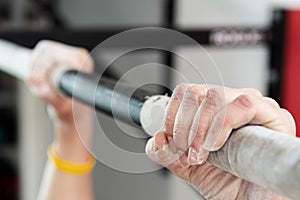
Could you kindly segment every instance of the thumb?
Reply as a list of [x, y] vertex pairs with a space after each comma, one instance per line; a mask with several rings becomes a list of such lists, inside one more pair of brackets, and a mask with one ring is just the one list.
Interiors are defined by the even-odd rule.
[[148, 140], [145, 151], [148, 157], [155, 162], [166, 167], [178, 160], [179, 156], [171, 151], [169, 147], [167, 137], [165, 133], [165, 132], [160, 131], [155, 134], [155, 136]]

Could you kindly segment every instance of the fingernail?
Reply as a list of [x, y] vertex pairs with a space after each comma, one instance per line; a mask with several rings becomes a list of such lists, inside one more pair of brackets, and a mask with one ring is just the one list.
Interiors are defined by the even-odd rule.
[[216, 126], [214, 125], [218, 124], [213, 122], [207, 133], [205, 140], [202, 146], [205, 150], [211, 151], [215, 151], [216, 150], [216, 146], [219, 138], [219, 135], [221, 131], [222, 127]]
[[199, 151], [198, 151], [192, 147], [190, 147], [189, 150], [188, 157], [188, 161], [190, 165], [199, 165], [203, 163], [204, 163], [207, 153], [206, 151], [201, 148], [200, 149]]
[[158, 158], [161, 160], [165, 160], [164, 161], [168, 159], [172, 156], [172, 154], [169, 149], [168, 146], [169, 145], [163, 145], [163, 146], [160, 151], [157, 151]]
[[198, 158], [198, 156], [199, 152], [195, 151], [197, 150], [192, 147], [189, 148], [188, 157], [188, 161], [190, 165], [194, 165], [197, 164]]
[[247, 108], [250, 108], [251, 107], [251, 103], [249, 99], [245, 96], [240, 96], [238, 99], [238, 103], [239, 103], [243, 106]]
[[158, 153], [156, 154], [158, 159], [159, 159], [159, 161], [163, 166], [167, 166], [173, 163], [177, 160], [178, 160], [178, 156], [177, 154], [173, 154], [166, 145], [166, 146], [163, 147], [162, 150], [156, 152]]
[[207, 136], [202, 146], [203, 148], [209, 151], [213, 151], [214, 147], [216, 143], [216, 137], [214, 133], [212, 133], [208, 132], [207, 135]]
[[[177, 154], [174, 154], [169, 150], [168, 145], [163, 145], [159, 150], [155, 151], [153, 151], [153, 144], [149, 144], [149, 147], [146, 149], [149, 151], [146, 151], [148, 156], [155, 162], [164, 166], [169, 166], [169, 165], [179, 159]], [[150, 151], [148, 150], [149, 148], [150, 150]]]

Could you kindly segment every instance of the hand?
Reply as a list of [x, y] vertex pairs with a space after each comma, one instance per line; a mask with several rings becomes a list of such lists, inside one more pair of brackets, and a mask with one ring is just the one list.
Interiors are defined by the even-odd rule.
[[28, 65], [29, 71], [28, 82], [32, 92], [51, 106], [55, 110], [55, 119], [65, 122], [71, 122], [73, 117], [72, 112], [72, 99], [68, 98], [64, 96], [55, 89], [50, 80], [50, 76], [52, 71], [60, 65], [64, 65], [75, 69], [90, 73], [93, 71], [93, 60], [89, 56], [88, 51], [82, 48], [75, 47], [52, 41], [45, 40], [38, 43], [32, 52], [30, 61]]
[[261, 187], [241, 179], [206, 162], [210, 151], [216, 151], [222, 147], [228, 138], [232, 130], [248, 124], [253, 124], [262, 125], [268, 128], [295, 136], [295, 124], [293, 118], [289, 112], [281, 108], [272, 98], [264, 97], [257, 90], [251, 89], [239, 89], [202, 85], [197, 85], [181, 84], [175, 89], [165, 115], [164, 130], [159, 132], [152, 138], [148, 142], [146, 148], [147, 155], [154, 161], [166, 167], [178, 176], [189, 183], [200, 193], [208, 199], [285, 199], [285, 198]]
[[[80, 140], [84, 139], [87, 143], [89, 139], [91, 130], [91, 109], [84, 105], [61, 94], [51, 83], [51, 72], [60, 65], [68, 66], [74, 69], [89, 73], [93, 72], [93, 60], [89, 55], [87, 50], [80, 48], [66, 45], [61, 43], [50, 41], [40, 41], [32, 51], [30, 61], [28, 65], [29, 70], [28, 83], [31, 90], [36, 96], [45, 101], [48, 105], [49, 114], [54, 122], [56, 133], [56, 149], [61, 155], [69, 158], [71, 154], [74, 155], [70, 160], [74, 159], [75, 160], [80, 157], [80, 153], [84, 152], [82, 157], [86, 159], [86, 153], [83, 146], [81, 144]], [[80, 134], [81, 138], [78, 137], [78, 132], [83, 131], [86, 137], [82, 138], [84, 134]], [[74, 114], [81, 119], [77, 118], [75, 123]], [[73, 110], [72, 107], [72, 102], [73, 104]]]

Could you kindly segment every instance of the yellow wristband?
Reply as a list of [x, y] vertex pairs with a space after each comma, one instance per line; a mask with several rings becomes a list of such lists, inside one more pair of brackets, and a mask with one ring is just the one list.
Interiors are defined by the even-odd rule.
[[64, 172], [66, 172], [72, 174], [84, 174], [90, 172], [94, 167], [96, 163], [96, 162], [93, 156], [91, 155], [89, 155], [88, 160], [84, 163], [80, 164], [76, 163], [71, 163], [73, 162], [66, 161], [58, 157], [54, 150], [53, 145], [51, 145], [48, 150], [48, 159], [54, 164], [56, 168]]

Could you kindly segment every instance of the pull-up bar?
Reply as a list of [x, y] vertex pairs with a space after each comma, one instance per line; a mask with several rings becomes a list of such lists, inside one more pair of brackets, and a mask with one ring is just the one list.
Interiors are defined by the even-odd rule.
[[[229, 172], [237, 176], [291, 198], [296, 199], [300, 197], [300, 139], [259, 126], [246, 126], [233, 132], [223, 148], [218, 151], [210, 153], [208, 162]], [[164, 113], [169, 97], [162, 95], [155, 95], [149, 91], [138, 90], [131, 94], [126, 90], [126, 86], [114, 90], [115, 81], [110, 79], [104, 78], [99, 81], [95, 76], [76, 71], [62, 70], [56, 76], [54, 84], [60, 90], [67, 95], [94, 107], [98, 110], [104, 111], [117, 117], [128, 121], [132, 121], [142, 127], [148, 135], [153, 135], [156, 131], [160, 130]], [[29, 58], [30, 50], [0, 39], [0, 70], [9, 74], [21, 80], [25, 80], [27, 73], [25, 68]], [[163, 108], [161, 113], [155, 113], [155, 116], [151, 116], [151, 108], [158, 106]]]

